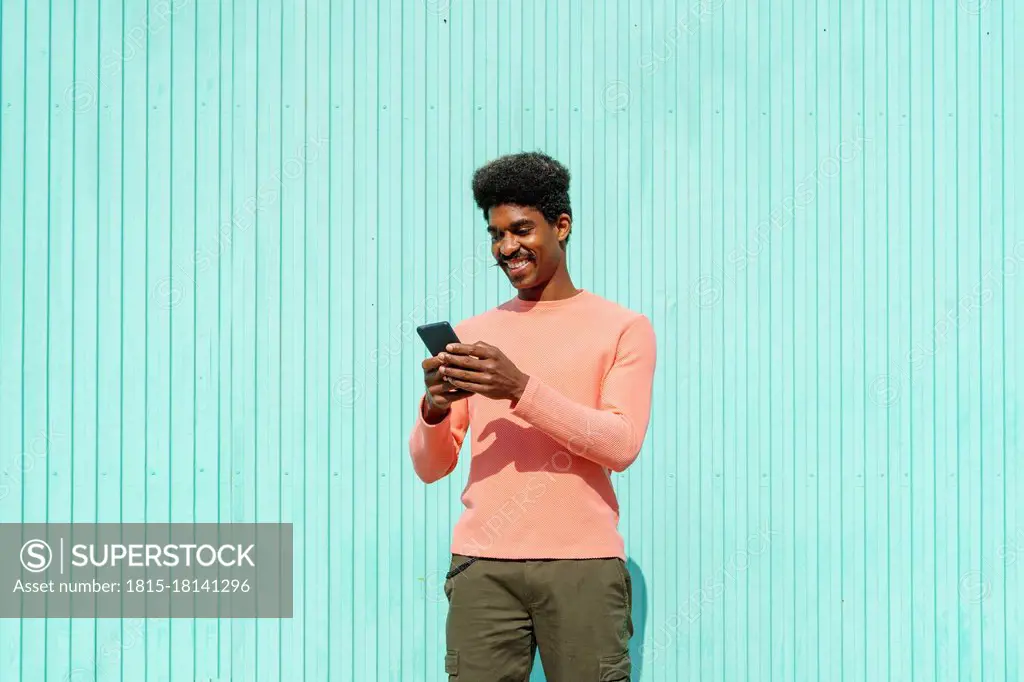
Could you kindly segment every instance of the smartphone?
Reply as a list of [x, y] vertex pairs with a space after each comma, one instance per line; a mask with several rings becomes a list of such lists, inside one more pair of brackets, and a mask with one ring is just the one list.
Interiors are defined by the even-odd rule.
[[461, 343], [450, 323], [446, 321], [424, 324], [417, 328], [417, 333], [423, 341], [431, 355], [435, 356], [444, 351], [447, 345], [451, 343]]

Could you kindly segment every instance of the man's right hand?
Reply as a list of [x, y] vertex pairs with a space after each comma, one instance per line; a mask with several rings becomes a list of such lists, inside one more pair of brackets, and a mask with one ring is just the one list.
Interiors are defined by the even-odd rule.
[[455, 388], [450, 384], [438, 373], [438, 369], [443, 363], [436, 355], [424, 360], [422, 364], [426, 389], [426, 399], [423, 411], [423, 417], [428, 423], [435, 424], [443, 420], [449, 413], [453, 403], [473, 395], [472, 391], [467, 391]]

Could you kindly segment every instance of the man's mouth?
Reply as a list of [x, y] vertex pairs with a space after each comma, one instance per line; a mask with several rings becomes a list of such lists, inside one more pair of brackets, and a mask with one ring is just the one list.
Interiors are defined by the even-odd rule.
[[510, 273], [518, 273], [526, 269], [532, 261], [532, 258], [528, 257], [522, 257], [505, 261], [505, 266]]

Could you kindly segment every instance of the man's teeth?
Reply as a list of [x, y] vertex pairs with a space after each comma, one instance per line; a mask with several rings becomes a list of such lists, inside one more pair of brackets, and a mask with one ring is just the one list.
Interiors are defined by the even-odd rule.
[[521, 260], [511, 261], [507, 264], [510, 271], [516, 271], [526, 267], [529, 263], [529, 259], [519, 259]]

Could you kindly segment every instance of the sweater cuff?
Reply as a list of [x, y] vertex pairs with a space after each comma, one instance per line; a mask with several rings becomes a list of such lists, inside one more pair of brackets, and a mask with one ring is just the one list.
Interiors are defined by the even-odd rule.
[[540, 382], [537, 378], [530, 376], [526, 381], [526, 385], [517, 401], [514, 397], [509, 405], [509, 410], [513, 415], [517, 415], [521, 417], [529, 414], [530, 408], [534, 402], [534, 398], [537, 394], [537, 387]]
[[441, 429], [443, 427], [450, 430], [450, 421], [453, 410], [450, 409], [442, 420], [436, 423], [427, 422], [424, 417], [424, 411], [427, 405], [426, 396], [422, 395], [417, 407], [417, 419], [420, 427], [429, 431]]
[[510, 409], [511, 413], [525, 418], [531, 413], [534, 406], [534, 402], [540, 381], [534, 376], [530, 376], [522, 395], [517, 401], [513, 400]]

